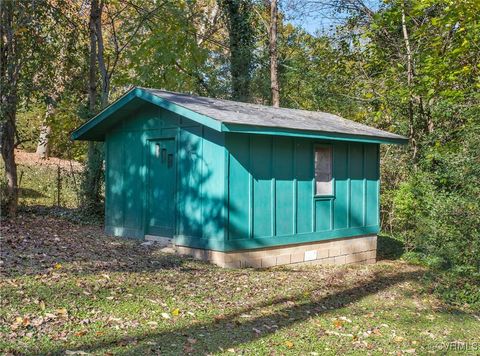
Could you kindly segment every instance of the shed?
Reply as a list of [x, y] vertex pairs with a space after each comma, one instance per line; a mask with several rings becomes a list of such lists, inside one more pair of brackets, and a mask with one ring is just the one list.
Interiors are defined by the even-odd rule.
[[379, 143], [404, 144], [406, 138], [326, 113], [273, 107], [189, 95], [154, 89], [135, 87], [72, 133], [72, 140], [105, 141], [105, 231], [111, 235], [156, 240], [171, 241], [177, 252], [210, 261], [225, 267], [262, 267], [298, 263], [331, 263], [374, 262], [376, 258], [376, 242], [379, 229], [379, 193], [380, 189], [379, 160]]

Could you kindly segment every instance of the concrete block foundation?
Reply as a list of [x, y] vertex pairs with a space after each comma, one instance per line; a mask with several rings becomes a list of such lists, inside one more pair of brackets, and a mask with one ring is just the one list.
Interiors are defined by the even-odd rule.
[[200, 260], [208, 261], [222, 267], [229, 268], [242, 268], [246, 267], [261, 268], [265, 268], [282, 265], [297, 264], [330, 264], [341, 265], [355, 263], [362, 263], [364, 264], [376, 262], [377, 241], [377, 235], [365, 235], [355, 237], [322, 241], [312, 243], [264, 248], [260, 249], [229, 252], [224, 252], [192, 248], [184, 246], [174, 246], [176, 252], [182, 255], [188, 255]]

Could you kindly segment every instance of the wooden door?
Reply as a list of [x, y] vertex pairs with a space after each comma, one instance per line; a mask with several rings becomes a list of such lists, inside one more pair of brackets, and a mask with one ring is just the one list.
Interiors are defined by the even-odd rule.
[[175, 220], [175, 139], [158, 139], [149, 141], [148, 158], [148, 182], [146, 234], [167, 237], [172, 237], [174, 234]]

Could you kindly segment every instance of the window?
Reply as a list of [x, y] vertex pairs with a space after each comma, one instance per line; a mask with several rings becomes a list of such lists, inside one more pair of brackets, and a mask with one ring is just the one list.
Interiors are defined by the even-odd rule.
[[315, 146], [315, 195], [333, 195], [332, 170], [332, 146]]

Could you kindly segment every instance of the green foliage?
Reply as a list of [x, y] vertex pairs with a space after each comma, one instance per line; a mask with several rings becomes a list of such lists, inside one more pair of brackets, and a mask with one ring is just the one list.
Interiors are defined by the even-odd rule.
[[410, 249], [416, 248], [434, 256], [441, 258], [444, 267], [463, 266], [480, 267], [480, 191], [479, 186], [480, 160], [480, 150], [478, 146], [479, 130], [480, 126], [476, 124], [465, 127], [464, 131], [459, 133], [462, 142], [452, 142], [450, 146], [434, 146], [429, 148], [422, 163], [422, 169], [412, 173], [407, 182], [402, 182], [395, 193], [394, 204], [394, 213], [396, 217], [395, 230], [403, 238]]
[[35, 152], [39, 136], [40, 128], [43, 120], [45, 116], [45, 108], [39, 105], [35, 105], [21, 111], [17, 115], [17, 133], [20, 139], [20, 144], [18, 147], [25, 150], [29, 152]]
[[102, 215], [104, 210], [103, 207], [103, 203], [102, 190], [104, 181], [103, 158], [103, 142], [96, 142], [90, 141], [88, 144], [88, 157], [83, 174], [81, 186], [80, 201], [83, 210], [86, 215]]
[[[185, 3], [181, 2], [166, 2], [161, 8], [161, 13], [155, 13], [149, 20], [139, 24], [139, 20], [134, 17], [129, 18], [128, 12], [122, 17], [123, 29], [130, 38], [130, 42], [123, 57], [125, 65], [119, 68], [118, 73], [113, 79], [116, 86], [137, 85], [148, 87], [164, 88], [170, 90], [177, 91], [206, 93], [205, 75], [207, 56], [207, 50], [199, 46], [195, 35], [196, 31]], [[143, 3], [144, 11], [153, 11], [154, 4]], [[140, 29], [131, 36], [137, 27]]]
[[462, 307], [467, 306], [475, 310], [480, 310], [480, 274], [477, 270], [470, 268], [465, 268], [462, 270], [445, 271], [442, 273], [431, 273], [427, 279], [433, 287], [432, 289], [434, 293], [450, 304], [460, 306]]
[[73, 95], [66, 95], [58, 103], [55, 109], [55, 114], [50, 117], [47, 123], [51, 128], [50, 141], [49, 140], [51, 156], [59, 157], [81, 161], [86, 161], [87, 145], [85, 142], [78, 142], [74, 144], [70, 139], [70, 133], [85, 122], [84, 118], [86, 115], [86, 108], [81, 100]]

